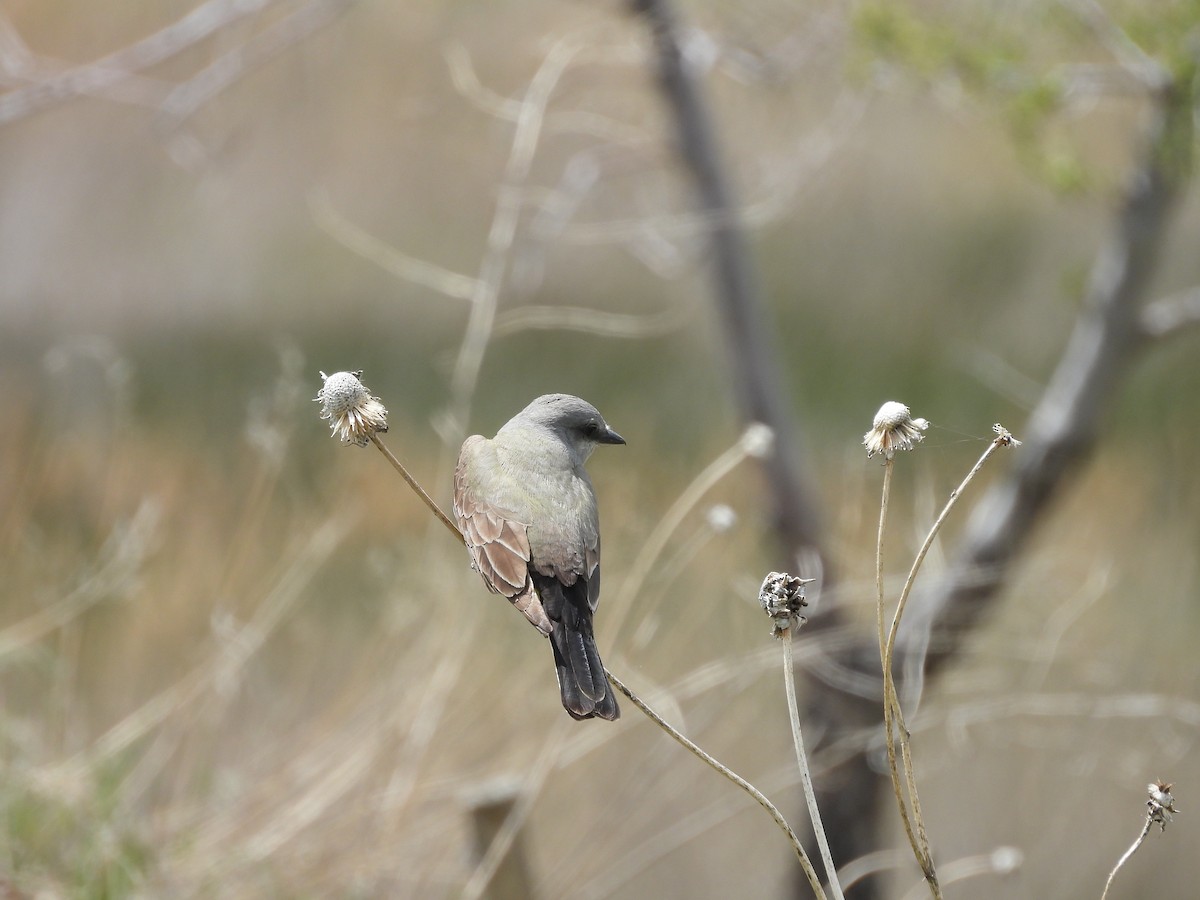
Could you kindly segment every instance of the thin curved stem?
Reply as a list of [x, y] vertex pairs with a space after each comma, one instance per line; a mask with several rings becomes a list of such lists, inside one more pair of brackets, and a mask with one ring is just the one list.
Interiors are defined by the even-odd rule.
[[606, 669], [606, 675], [611, 684], [616, 688], [660, 728], [701, 760], [747, 793], [765, 809], [789, 840], [818, 900], [828, 900], [819, 879], [799, 839], [780, 811], [771, 801], [749, 782], [717, 760], [668, 723], [655, 711], [628, 688], [610, 671]]
[[890, 672], [900, 620], [906, 607], [916, 576], [935, 538], [961, 494], [978, 473], [989, 457], [1000, 447], [1006, 445], [1005, 438], [1001, 436], [992, 441], [974, 466], [956, 489], [951, 494], [947, 502], [926, 537], [914, 561], [902, 590], [887, 638], [883, 660], [886, 671]]
[[901, 784], [896, 756], [894, 733], [896, 729], [894, 716], [899, 704], [894, 702], [895, 694], [890, 668], [887, 664], [884, 616], [883, 547], [889, 504], [891, 482], [894, 468], [893, 459], [887, 458], [885, 464], [876, 552], [876, 578], [877, 598], [876, 619], [882, 672], [885, 742], [891, 783], [904, 829], [915, 856], [920, 863], [922, 857], [919, 844], [910, 819]]
[[399, 473], [410, 487], [416, 493], [439, 520], [456, 538], [461, 543], [465, 542], [462, 533], [454, 523], [441, 509], [437, 504], [379, 438], [377, 434], [371, 434], [370, 439], [384, 456]]

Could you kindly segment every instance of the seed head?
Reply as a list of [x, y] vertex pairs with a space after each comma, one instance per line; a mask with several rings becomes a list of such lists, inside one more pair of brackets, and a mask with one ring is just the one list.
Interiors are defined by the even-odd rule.
[[886, 459], [892, 459], [896, 450], [912, 450], [915, 444], [924, 439], [923, 433], [929, 426], [928, 421], [922, 418], [913, 418], [908, 407], [896, 401], [888, 401], [882, 405], [875, 417], [872, 429], [864, 435], [863, 442], [869, 458], [878, 453], [883, 454]]
[[1017, 439], [1006, 429], [999, 423], [995, 423], [992, 428], [993, 432], [998, 436], [994, 439], [994, 443], [1004, 446], [1012, 447], [1019, 446], [1024, 442]]
[[331, 432], [344, 443], [365, 447], [373, 434], [387, 431], [387, 411], [379, 399], [371, 395], [361, 380], [362, 370], [352, 372], [338, 372], [328, 376], [324, 372], [320, 373], [324, 383], [314, 401], [322, 404], [320, 418], [330, 420]]
[[797, 627], [806, 620], [800, 611], [808, 605], [805, 596], [805, 585], [816, 579], [805, 579], [780, 572], [770, 572], [765, 578], [760, 588], [759, 601], [765, 612], [772, 618], [774, 625], [773, 633], [778, 637], [787, 629]]
[[1178, 811], [1174, 805], [1175, 799], [1172, 794], [1173, 784], [1159, 780], [1147, 786], [1149, 797], [1147, 804], [1149, 820], [1160, 825], [1160, 831], [1165, 829], [1166, 824], [1172, 820], [1172, 815]]

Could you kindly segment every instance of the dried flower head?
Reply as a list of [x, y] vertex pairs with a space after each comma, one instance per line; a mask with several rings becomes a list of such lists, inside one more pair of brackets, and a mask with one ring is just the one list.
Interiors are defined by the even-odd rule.
[[872, 429], [864, 435], [863, 443], [867, 450], [868, 458], [880, 452], [887, 459], [892, 459], [896, 450], [912, 450], [915, 444], [923, 439], [923, 433], [929, 426], [928, 421], [922, 418], [913, 418], [908, 407], [896, 401], [888, 401], [881, 406], [874, 419]]
[[999, 423], [995, 423], [992, 428], [993, 432], [997, 434], [994, 443], [1003, 446], [1009, 446], [1011, 447], [1020, 446], [1023, 442], [1017, 439], [1006, 429]]
[[805, 579], [780, 572], [769, 572], [760, 587], [759, 598], [760, 604], [774, 622], [773, 634], [778, 637], [787, 629], [797, 627], [805, 621], [805, 617], [801, 615], [801, 609], [807, 606], [804, 587], [816, 579]]
[[361, 380], [362, 370], [352, 372], [338, 372], [328, 376], [324, 372], [320, 373], [324, 383], [314, 401], [322, 403], [321, 418], [330, 420], [331, 432], [344, 443], [365, 447], [373, 434], [387, 431], [387, 411], [379, 399], [371, 395]]
[[1172, 815], [1178, 811], [1174, 805], [1175, 799], [1171, 792], [1174, 785], [1160, 780], [1147, 785], [1149, 797], [1147, 804], [1149, 820], [1160, 825], [1160, 831], [1165, 829], [1166, 824], [1172, 820]]

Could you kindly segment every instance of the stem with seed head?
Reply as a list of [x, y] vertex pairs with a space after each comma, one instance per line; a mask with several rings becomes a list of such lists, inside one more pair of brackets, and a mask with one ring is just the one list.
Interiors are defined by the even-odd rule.
[[371, 434], [370, 439], [406, 482], [440, 521], [455, 537], [461, 543], [465, 541], [459, 529], [400, 462], [383, 443], [377, 434]]

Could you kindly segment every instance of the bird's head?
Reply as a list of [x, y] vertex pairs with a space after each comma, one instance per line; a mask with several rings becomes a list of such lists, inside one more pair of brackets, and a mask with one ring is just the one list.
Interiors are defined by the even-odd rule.
[[582, 463], [587, 459], [598, 444], [626, 444], [625, 440], [609, 426], [595, 407], [580, 398], [566, 394], [548, 394], [537, 398], [519, 414], [514, 421], [522, 420], [526, 423], [551, 430], [569, 447]]

